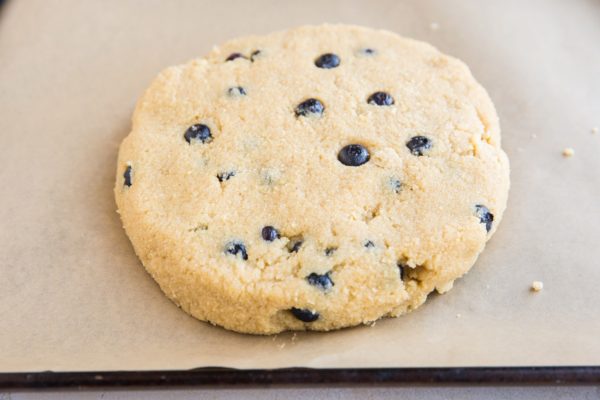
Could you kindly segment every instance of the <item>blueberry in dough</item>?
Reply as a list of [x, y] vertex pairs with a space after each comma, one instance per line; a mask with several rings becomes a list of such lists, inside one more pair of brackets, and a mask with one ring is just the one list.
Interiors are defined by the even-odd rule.
[[238, 58], [246, 58], [244, 55], [238, 52], [236, 52], [231, 54], [226, 58], [225, 62], [226, 61], [232, 61]]
[[242, 242], [238, 241], [233, 241], [226, 244], [225, 251], [228, 255], [229, 254], [236, 256], [240, 256], [243, 260], [248, 260], [248, 256], [247, 251], [245, 246]]
[[320, 316], [318, 312], [315, 312], [308, 309], [302, 309], [293, 307], [290, 311], [298, 320], [309, 323], [312, 322], [316, 321], [319, 317]]
[[407, 147], [413, 155], [418, 156], [423, 156], [427, 150], [431, 149], [432, 145], [432, 140], [424, 136], [413, 136], [406, 144]]
[[363, 146], [359, 144], [351, 144], [342, 148], [338, 154], [338, 160], [343, 164], [347, 166], [359, 166], [364, 164], [369, 161], [370, 155], [367, 149]]
[[394, 104], [394, 100], [392, 96], [389, 94], [385, 92], [380, 91], [372, 94], [368, 97], [367, 102], [372, 105], [385, 106], [390, 106]]
[[476, 205], [475, 208], [475, 212], [476, 216], [480, 219], [480, 223], [485, 224], [486, 231], [488, 232], [492, 229], [492, 225], [494, 220], [494, 216], [486, 206], [482, 205]]
[[201, 124], [194, 124], [187, 129], [184, 135], [185, 140], [191, 144], [195, 142], [205, 143], [209, 143], [212, 139], [212, 134], [210, 129], [207, 125]]
[[316, 273], [312, 273], [306, 277], [307, 282], [313, 286], [317, 286], [326, 291], [332, 288], [334, 284], [329, 274], [330, 273], [323, 274], [321, 275]]
[[340, 64], [340, 59], [336, 54], [330, 53], [326, 53], [318, 57], [315, 61], [315, 65], [320, 68], [327, 69], [335, 68], [339, 66]]
[[236, 175], [236, 172], [234, 171], [226, 171], [217, 174], [217, 179], [221, 182], [229, 180], [232, 177]]
[[247, 94], [246, 90], [242, 87], [240, 86], [237, 86], [229, 88], [227, 92], [230, 97], [237, 97], [246, 96]]
[[300, 237], [295, 237], [290, 239], [290, 241], [287, 245], [288, 251], [292, 253], [298, 252], [303, 243], [303, 239]]
[[295, 112], [296, 116], [321, 116], [323, 113], [325, 108], [321, 101], [315, 98], [311, 98], [302, 102], [295, 108]]
[[277, 229], [276, 229], [272, 226], [266, 226], [262, 228], [261, 234], [262, 238], [266, 241], [271, 242], [279, 238], [280, 238], [280, 234]]
[[129, 165], [128, 165], [125, 170], [123, 175], [124, 181], [124, 186], [131, 187], [132, 185], [132, 167]]

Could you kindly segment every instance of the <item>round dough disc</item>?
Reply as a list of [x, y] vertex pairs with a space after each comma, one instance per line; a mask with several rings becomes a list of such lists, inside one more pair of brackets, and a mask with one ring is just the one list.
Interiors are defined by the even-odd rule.
[[462, 62], [442, 54], [430, 45], [383, 31], [344, 25], [325, 25], [233, 40], [213, 49], [209, 55], [162, 71], [138, 102], [131, 132], [121, 145], [114, 193], [124, 227], [142, 263], [168, 297], [194, 317], [239, 332], [267, 334], [288, 330], [331, 330], [403, 314], [421, 305], [434, 289], [441, 293], [451, 288], [453, 281], [468, 271], [498, 225], [506, 205], [509, 183], [509, 161], [501, 148], [499, 122], [491, 100]]

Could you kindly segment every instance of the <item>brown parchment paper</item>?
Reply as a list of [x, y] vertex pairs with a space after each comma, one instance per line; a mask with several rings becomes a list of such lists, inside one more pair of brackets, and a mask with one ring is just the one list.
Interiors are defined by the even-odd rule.
[[[600, 135], [589, 132], [600, 120], [600, 3], [591, 1], [310, 1], [149, 1], [9, 0], [0, 14], [0, 371], [171, 369], [217, 366], [263, 368], [296, 366], [343, 367], [488, 366], [600, 364]], [[512, 187], [505, 219], [472, 271], [445, 295], [433, 296], [420, 310], [399, 319], [380, 321], [375, 325], [329, 333], [282, 334], [274, 337], [255, 337], [232, 333], [192, 319], [166, 299], [138, 261], [116, 215], [112, 189], [118, 144], [127, 133], [135, 100], [161, 68], [205, 54], [213, 44], [241, 35], [266, 33], [304, 23], [343, 22], [389, 29], [414, 38], [425, 40], [468, 63], [477, 79], [489, 90], [501, 117], [504, 146], [512, 162]], [[536, 295], [528, 290], [532, 280], [544, 281], [544, 290]], [[575, 156], [567, 160], [560, 155], [563, 147], [574, 147]]]

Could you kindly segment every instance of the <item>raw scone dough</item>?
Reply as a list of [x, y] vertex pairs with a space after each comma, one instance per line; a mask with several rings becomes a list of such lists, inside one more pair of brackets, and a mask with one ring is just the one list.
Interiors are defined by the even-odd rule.
[[115, 194], [124, 227], [142, 263], [171, 300], [196, 318], [240, 332], [267, 334], [288, 330], [329, 330], [370, 322], [385, 316], [398, 316], [418, 307], [434, 289], [443, 293], [472, 266], [501, 219], [506, 204], [509, 185], [509, 163], [500, 146], [499, 121], [489, 97], [462, 62], [442, 54], [431, 46], [387, 32], [352, 26], [325, 25], [232, 40], [202, 58], [163, 70], [139, 101], [134, 114], [132, 131], [120, 147]]

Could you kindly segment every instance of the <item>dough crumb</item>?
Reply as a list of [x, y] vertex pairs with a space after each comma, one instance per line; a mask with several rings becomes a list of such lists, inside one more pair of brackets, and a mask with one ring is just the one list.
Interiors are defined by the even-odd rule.
[[440, 27], [438, 23], [436, 22], [432, 22], [430, 25], [430, 29], [433, 31], [435, 31], [439, 30]]
[[531, 133], [531, 138], [534, 139], [538, 138], [537, 137], [537, 134], [533, 133], [532, 135]]
[[539, 281], [533, 281], [531, 285], [531, 287], [532, 291], [537, 292], [541, 291], [543, 288], [543, 282]]
[[591, 133], [594, 134], [598, 133], [599, 132], [599, 128], [597, 127], [592, 127], [591, 129]]
[[456, 318], [461, 318], [461, 314], [459, 313], [457, 313], [456, 316]]
[[572, 148], [566, 148], [562, 151], [562, 155], [565, 157], [572, 157], [574, 154], [574, 149]]

